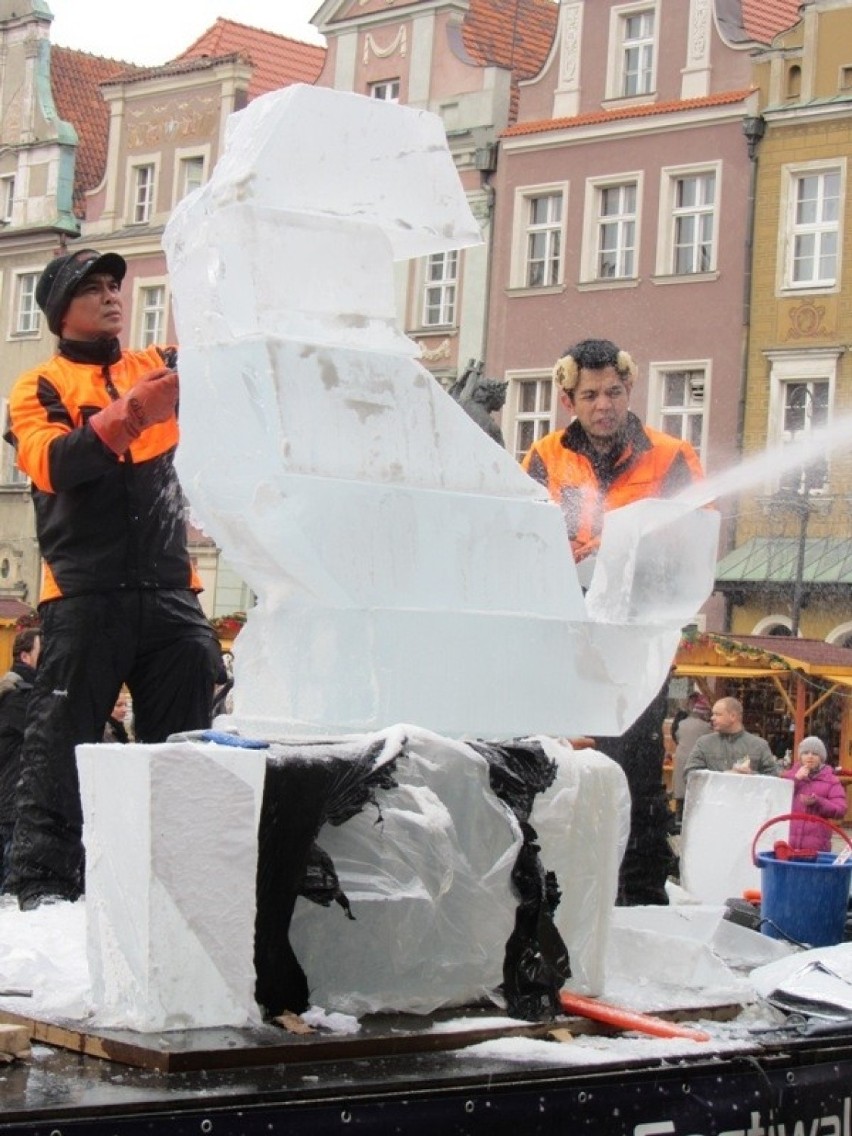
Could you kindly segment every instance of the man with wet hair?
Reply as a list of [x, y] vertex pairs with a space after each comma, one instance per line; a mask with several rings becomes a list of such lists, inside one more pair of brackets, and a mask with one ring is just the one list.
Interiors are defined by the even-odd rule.
[[29, 703], [7, 883], [24, 911], [58, 900], [75, 900], [83, 893], [82, 815], [74, 746], [101, 741], [105, 723], [125, 682], [133, 698], [137, 741], [162, 742], [169, 734], [209, 726], [219, 648], [214, 633], [197, 600], [200, 584], [187, 549], [183, 498], [173, 463], [178, 439], [176, 349], [123, 350], [119, 342], [124, 322], [120, 289], [127, 265], [120, 255], [84, 249], [57, 257], [44, 268], [35, 297], [59, 343], [54, 357], [20, 376], [11, 392], [9, 441], [16, 447], [18, 465], [31, 479], [43, 573], [40, 607], [44, 646]]
[[[561, 507], [575, 562], [588, 566], [599, 545], [605, 512], [648, 497], [671, 497], [704, 475], [697, 454], [688, 442], [646, 427], [628, 407], [638, 368], [629, 354], [607, 339], [586, 339], [564, 352], [554, 367], [553, 376], [572, 421], [566, 428], [551, 432], [533, 444], [521, 463], [530, 475], [548, 489], [553, 500]], [[622, 765], [631, 793], [631, 831], [619, 878], [619, 902], [623, 905], [668, 903], [664, 884], [674, 865], [668, 838], [674, 827], [663, 784], [663, 723], [667, 706], [664, 688], [637, 720], [621, 737], [594, 739], [598, 748]]]
[[567, 428], [553, 431], [534, 443], [523, 459], [523, 467], [550, 492], [562, 509], [575, 560], [580, 562], [598, 549], [604, 513], [643, 498], [672, 496], [704, 475], [697, 455], [690, 443], [644, 426], [628, 407], [637, 371], [633, 358], [609, 340], [587, 339], [568, 349], [556, 363], [553, 374], [563, 404], [573, 419]]

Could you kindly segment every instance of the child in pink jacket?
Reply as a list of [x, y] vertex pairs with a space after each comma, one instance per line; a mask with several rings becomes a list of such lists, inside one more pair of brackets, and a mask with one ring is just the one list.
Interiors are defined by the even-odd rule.
[[[806, 813], [835, 822], [845, 815], [847, 808], [847, 800], [845, 790], [833, 769], [826, 764], [826, 748], [819, 738], [812, 736], [803, 739], [799, 746], [797, 759], [792, 768], [784, 773], [784, 777], [794, 782], [792, 813]], [[794, 849], [821, 852], [831, 851], [831, 829], [817, 822], [801, 821], [790, 821], [790, 844]]]

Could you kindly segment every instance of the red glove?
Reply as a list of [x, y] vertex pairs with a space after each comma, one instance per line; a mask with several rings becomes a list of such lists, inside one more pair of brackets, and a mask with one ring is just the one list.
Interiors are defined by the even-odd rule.
[[94, 431], [105, 445], [118, 455], [122, 455], [143, 430], [156, 423], [167, 421], [174, 413], [178, 397], [178, 377], [176, 372], [165, 367], [151, 372], [141, 380], [125, 395], [91, 417], [89, 421]]

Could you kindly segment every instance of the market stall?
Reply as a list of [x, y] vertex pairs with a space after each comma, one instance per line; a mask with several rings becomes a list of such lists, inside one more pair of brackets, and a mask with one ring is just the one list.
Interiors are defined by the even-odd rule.
[[688, 678], [712, 701], [724, 696], [734, 696], [743, 703], [745, 728], [765, 738], [776, 755], [783, 759], [787, 751], [794, 755], [799, 741], [807, 735], [817, 735], [825, 742], [831, 760], [852, 787], [852, 650], [816, 640], [768, 636], [740, 636], [736, 638], [712, 633], [685, 634], [674, 662], [674, 676]]

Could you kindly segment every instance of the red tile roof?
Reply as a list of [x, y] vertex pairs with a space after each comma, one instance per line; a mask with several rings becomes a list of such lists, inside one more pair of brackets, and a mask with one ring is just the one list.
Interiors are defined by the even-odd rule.
[[248, 59], [254, 67], [248, 93], [250, 100], [266, 92], [295, 83], [313, 84], [319, 76], [326, 54], [325, 47], [304, 42], [219, 17], [209, 29], [176, 58], [176, 62], [206, 57], [216, 57], [239, 53]]
[[516, 117], [519, 81], [535, 76], [543, 66], [550, 51], [558, 19], [558, 4], [551, 0], [470, 0], [470, 8], [463, 25], [463, 40], [465, 49], [472, 60], [484, 66], [499, 66], [512, 71], [512, 102], [510, 121]]
[[749, 88], [691, 99], [623, 107], [586, 113], [578, 116], [519, 123], [506, 129], [501, 136], [505, 138], [556, 130], [564, 130], [634, 118], [647, 117], [731, 104], [744, 100], [752, 92]]
[[84, 217], [84, 194], [98, 185], [102, 180], [105, 168], [108, 134], [109, 111], [99, 88], [99, 84], [120, 74], [133, 74], [142, 70], [131, 64], [53, 45], [51, 49], [51, 85], [57, 113], [60, 119], [72, 124], [78, 133], [79, 143], [76, 155], [73, 200], [74, 213], [79, 218]]
[[749, 37], [757, 42], [768, 44], [778, 34], [798, 22], [802, 0], [741, 0], [743, 27]]
[[23, 602], [15, 598], [0, 598], [0, 620], [6, 621], [17, 620], [25, 616], [29, 617], [35, 615], [34, 609]]

